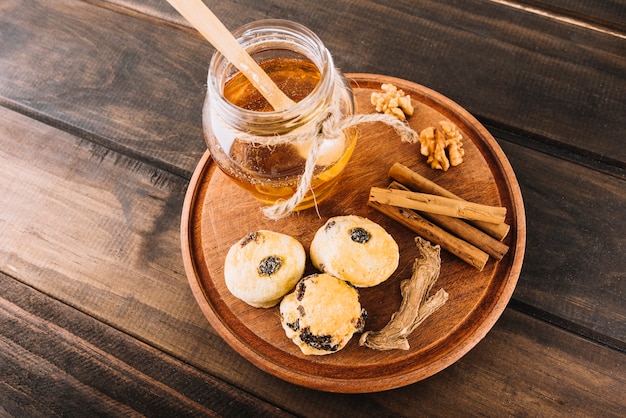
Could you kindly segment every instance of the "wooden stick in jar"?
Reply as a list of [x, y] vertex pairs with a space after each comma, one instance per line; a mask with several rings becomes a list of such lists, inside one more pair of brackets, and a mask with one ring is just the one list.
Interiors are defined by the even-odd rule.
[[294, 105], [293, 101], [281, 90], [269, 76], [238, 42], [231, 33], [210, 9], [200, 0], [166, 0], [190, 23], [231, 63], [245, 76], [272, 106], [276, 110], [284, 110]]
[[[505, 244], [471, 225], [459, 219], [437, 214], [422, 212], [421, 215], [427, 219], [451, 233], [473, 245], [485, 252], [496, 259], [501, 260], [508, 251], [509, 247]], [[388, 186], [393, 189], [407, 190], [406, 186], [394, 181]]]
[[387, 189], [373, 186], [370, 190], [370, 196], [369, 200], [384, 204], [395, 206], [459, 218], [482, 221], [496, 224], [504, 222], [506, 214], [506, 208], [484, 205], [435, 195], [403, 190]]
[[403, 225], [424, 238], [446, 250], [481, 271], [488, 261], [489, 255], [481, 250], [461, 239], [451, 234], [430, 222], [411, 210], [379, 203], [373, 201], [369, 201], [369, 205], [380, 212]]
[[[403, 165], [399, 163], [395, 163], [389, 170], [389, 176], [395, 180], [415, 191], [433, 194], [457, 200], [464, 200], [446, 189], [427, 179]], [[508, 233], [510, 229], [509, 225], [503, 222], [498, 224], [490, 223], [479, 221], [470, 221], [471, 224], [490, 235], [498, 240], [502, 240]]]

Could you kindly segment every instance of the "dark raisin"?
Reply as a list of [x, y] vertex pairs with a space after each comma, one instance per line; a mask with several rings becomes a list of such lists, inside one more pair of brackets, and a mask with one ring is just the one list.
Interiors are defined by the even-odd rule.
[[301, 317], [304, 317], [305, 315], [305, 310], [303, 305], [299, 305], [298, 304], [297, 309]]
[[365, 321], [367, 317], [367, 312], [364, 308], [363, 310], [362, 308], [361, 315], [358, 319], [355, 328], [356, 328], [356, 332], [362, 332], [365, 326]]
[[299, 319], [296, 319], [295, 322], [291, 323], [286, 323], [287, 326], [291, 329], [296, 332], [299, 330]]
[[366, 243], [370, 240], [371, 236], [369, 232], [362, 228], [358, 227], [357, 227], [350, 230], [350, 236], [352, 240], [353, 241], [359, 243]]
[[240, 243], [241, 247], [243, 247], [252, 241], [256, 241], [258, 237], [258, 233], [256, 232], [252, 232], [242, 239]]
[[260, 262], [258, 267], [258, 271], [260, 275], [265, 275], [269, 276], [276, 273], [281, 267], [283, 262], [282, 258], [274, 256], [268, 256]]
[[322, 335], [322, 336], [311, 334], [309, 326], [300, 331], [299, 335], [302, 342], [310, 346], [315, 349], [320, 350], [333, 352], [338, 350], [338, 344], [331, 345], [332, 339], [331, 335]]
[[326, 223], [324, 231], [326, 232], [334, 226], [336, 222], [334, 221], [330, 221]]
[[296, 288], [296, 298], [298, 301], [302, 301], [302, 299], [303, 299], [306, 287], [305, 281], [303, 280], [301, 280], [298, 284]]

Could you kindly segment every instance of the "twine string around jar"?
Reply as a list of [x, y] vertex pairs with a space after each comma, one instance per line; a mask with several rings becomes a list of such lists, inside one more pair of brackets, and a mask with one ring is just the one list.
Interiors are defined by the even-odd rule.
[[279, 135], [261, 136], [250, 133], [236, 132], [236, 136], [239, 141], [269, 147], [280, 144], [295, 144], [311, 142], [311, 147], [307, 155], [304, 171], [300, 178], [296, 192], [288, 199], [277, 200], [273, 205], [262, 208], [264, 215], [273, 220], [278, 220], [290, 215], [310, 190], [313, 194], [311, 184], [315, 174], [316, 163], [320, 155], [321, 146], [323, 141], [329, 139], [335, 139], [340, 140], [346, 130], [360, 124], [381, 122], [391, 126], [403, 142], [412, 143], [417, 143], [419, 139], [417, 133], [406, 123], [391, 115], [378, 113], [374, 114], [359, 114], [344, 116], [341, 111], [340, 100], [340, 95], [336, 94], [330, 106], [316, 117], [315, 120], [293, 133]]

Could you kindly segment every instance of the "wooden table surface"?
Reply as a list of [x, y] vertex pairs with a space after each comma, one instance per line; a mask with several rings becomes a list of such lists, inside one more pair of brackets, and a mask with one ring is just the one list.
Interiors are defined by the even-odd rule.
[[526, 211], [527, 243], [523, 268], [512, 298], [500, 319], [481, 342], [453, 365], [422, 381], [385, 392], [349, 395], [312, 390], [290, 384], [258, 369], [228, 346], [208, 324], [192, 295], [183, 266], [180, 236], [181, 208], [192, 173], [205, 150], [200, 123], [207, 67], [214, 49], [163, 0], [0, 0], [0, 416], [132, 416], [314, 416], [624, 416], [626, 412], [626, 101], [626, 1], [577, 0], [328, 1], [245, 0], [205, 1], [230, 29], [263, 18], [287, 18], [308, 26], [321, 37], [343, 72], [382, 74], [416, 82], [447, 96], [468, 110], [492, 133], [513, 167], [522, 191]]

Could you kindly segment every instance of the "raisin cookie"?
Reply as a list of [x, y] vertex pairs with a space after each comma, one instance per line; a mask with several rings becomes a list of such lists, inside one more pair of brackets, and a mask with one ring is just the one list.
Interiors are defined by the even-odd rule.
[[229, 249], [225, 260], [224, 275], [227, 288], [233, 295], [254, 307], [267, 308], [277, 305], [283, 296], [293, 289], [304, 273], [306, 257], [305, 251], [301, 243], [291, 236], [267, 230], [260, 230], [248, 234]]
[[330, 218], [315, 234], [310, 247], [310, 257], [315, 267], [321, 271], [347, 281], [357, 287], [367, 287], [374, 286], [388, 279], [398, 267], [399, 259], [399, 247], [391, 235], [387, 233], [383, 227], [366, 218], [353, 215]]
[[298, 282], [294, 291], [284, 297], [280, 304], [280, 317], [282, 326], [286, 334], [300, 349], [304, 355], [324, 355], [333, 353], [343, 349], [355, 332], [362, 332], [365, 324], [366, 312], [360, 305], [358, 290], [348, 283], [327, 274], [322, 273], [309, 275]]

